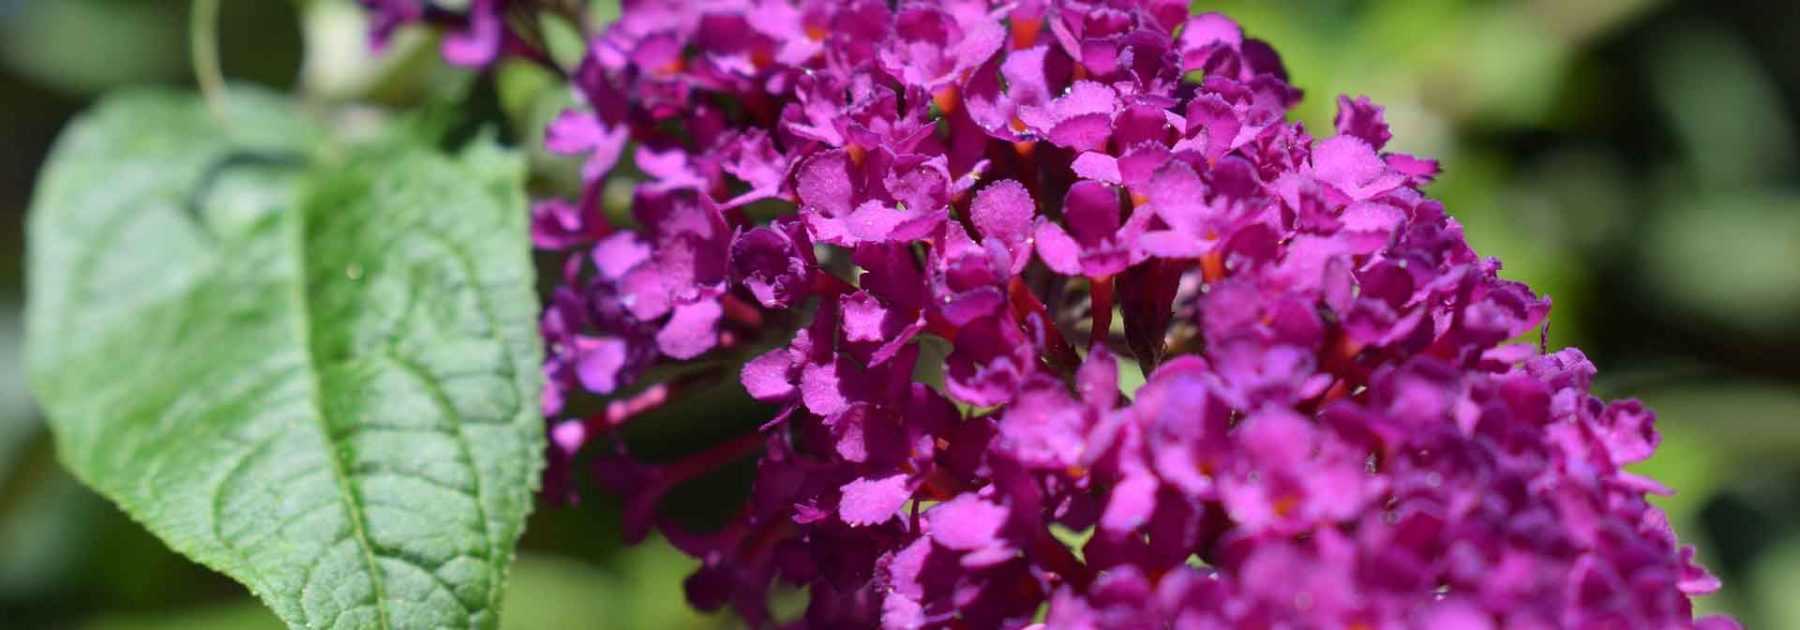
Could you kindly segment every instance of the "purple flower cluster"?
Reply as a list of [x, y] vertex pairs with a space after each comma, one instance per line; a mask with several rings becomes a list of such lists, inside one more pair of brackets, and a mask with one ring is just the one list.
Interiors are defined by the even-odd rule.
[[473, 68], [485, 67], [504, 54], [514, 55], [547, 63], [547, 57], [527, 39], [519, 36], [506, 26], [506, 13], [512, 5], [526, 6], [534, 3], [530, 0], [463, 0], [461, 9], [446, 8], [431, 0], [358, 0], [370, 13], [371, 42], [377, 50], [384, 48], [392, 36], [400, 27], [421, 22], [437, 25], [445, 31], [441, 44], [442, 57], [454, 65]]
[[[1728, 618], [1693, 619], [1690, 597], [1718, 588], [1645, 496], [1669, 491], [1622, 468], [1649, 456], [1657, 442], [1652, 413], [1633, 401], [1605, 402], [1588, 393], [1595, 367], [1579, 352], [1508, 342], [1542, 325], [1550, 304], [1470, 250], [1456, 221], [1418, 189], [1437, 173], [1436, 162], [1384, 150], [1391, 134], [1377, 105], [1341, 97], [1334, 130], [1320, 141], [1286, 115], [1299, 98], [1274, 51], [1219, 14], [1190, 15], [1187, 0], [845, 1], [629, 2], [568, 75], [586, 107], [564, 113], [546, 131], [549, 150], [583, 158], [584, 196], [538, 203], [532, 229], [538, 246], [570, 254], [542, 320], [555, 459], [596, 451], [601, 482], [625, 496], [628, 537], [656, 530], [703, 563], [686, 588], [699, 608], [731, 607], [753, 626], [771, 625], [770, 591], [778, 580], [810, 594], [798, 626], [1141, 628], [1314, 627], [1550, 628], [1736, 627]], [[649, 465], [629, 458], [615, 431], [718, 371], [733, 370], [750, 396], [782, 409], [759, 430], [672, 463]], [[722, 531], [689, 532], [657, 512], [664, 493], [723, 464], [758, 455], [752, 495]], [[452, 60], [477, 66], [530, 45], [501, 27], [504, 2], [476, 0], [445, 42]], [[436, 11], [415, 2], [373, 0], [381, 32]], [[601, 190], [624, 181], [632, 187], [631, 221], [607, 220]], [[641, 383], [649, 367], [693, 361], [677, 379]], [[603, 412], [567, 418], [567, 400], [603, 396]], [[1121, 390], [1121, 364], [1147, 379], [1130, 394]]]

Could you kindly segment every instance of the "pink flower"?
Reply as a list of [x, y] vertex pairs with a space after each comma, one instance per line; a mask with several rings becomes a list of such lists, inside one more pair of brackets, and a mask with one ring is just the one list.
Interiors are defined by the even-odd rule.
[[[1193, 15], [1177, 0], [876, 1], [762, 0], [751, 2], [627, 2], [620, 20], [595, 37], [571, 83], [585, 103], [551, 123], [548, 149], [584, 158], [582, 201], [542, 201], [532, 212], [535, 243], [568, 258], [544, 316], [548, 412], [560, 452], [602, 451], [601, 482], [627, 498], [627, 531], [635, 538], [655, 527], [704, 564], [686, 585], [697, 607], [732, 607], [751, 625], [769, 625], [768, 595], [775, 580], [809, 589], [809, 607], [796, 627], [1025, 627], [1047, 603], [1047, 627], [1733, 627], [1728, 618], [1693, 619], [1690, 598], [1718, 588], [1644, 497], [1667, 490], [1620, 467], [1649, 457], [1657, 444], [1653, 413], [1634, 401], [1604, 402], [1589, 393], [1594, 368], [1580, 352], [1505, 344], [1546, 321], [1550, 301], [1498, 276], [1498, 262], [1475, 255], [1457, 222], [1419, 189], [1438, 173], [1436, 162], [1384, 151], [1392, 132], [1370, 100], [1341, 98], [1332, 136], [1317, 140], [1285, 116], [1300, 98], [1273, 49], [1219, 14]], [[636, 463], [613, 432], [699, 383], [734, 376], [751, 397], [780, 409], [757, 431], [670, 463]], [[717, 532], [693, 533], [658, 515], [661, 496], [694, 476], [760, 453], [753, 489], [734, 520]], [[476, 66], [519, 50], [493, 2], [478, 1], [451, 23], [446, 54]], [[632, 185], [634, 224], [613, 224], [595, 203], [606, 185]], [[377, 35], [437, 11], [405, 3], [378, 4]], [[1136, 392], [1120, 391], [1121, 366], [1148, 379]], [[658, 366], [679, 376], [639, 385]]]

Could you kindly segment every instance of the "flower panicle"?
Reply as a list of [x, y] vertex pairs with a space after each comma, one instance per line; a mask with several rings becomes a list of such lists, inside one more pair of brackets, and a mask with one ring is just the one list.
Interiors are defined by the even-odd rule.
[[[570, 81], [582, 105], [555, 118], [544, 135], [548, 151], [580, 158], [583, 194], [542, 201], [531, 210], [534, 243], [567, 257], [542, 319], [555, 474], [572, 474], [575, 455], [591, 452], [600, 484], [626, 496], [626, 531], [635, 538], [655, 529], [703, 564], [685, 585], [695, 606], [733, 609], [754, 626], [774, 625], [768, 597], [777, 582], [808, 590], [808, 607], [793, 627], [1274, 627], [1736, 627], [1728, 617], [1694, 619], [1691, 598], [1719, 587], [1646, 498], [1669, 490], [1624, 468], [1655, 450], [1654, 414], [1635, 401], [1603, 401], [1589, 392], [1595, 368], [1580, 351], [1508, 342], [1544, 325], [1551, 303], [1469, 248], [1458, 222], [1420, 189], [1439, 173], [1436, 161], [1393, 151], [1380, 105], [1340, 96], [1334, 126], [1318, 136], [1287, 117], [1300, 98], [1274, 49], [1219, 13], [1190, 14], [1186, 0], [741, 1], [626, 2], [618, 20], [594, 36]], [[635, 461], [615, 431], [698, 385], [722, 378], [780, 410], [757, 431], [670, 464]], [[475, 0], [459, 13], [414, 0], [371, 0], [377, 42], [407, 22], [442, 23], [448, 60], [479, 68], [506, 54], [533, 58], [505, 17], [533, 3]], [[692, 532], [658, 513], [661, 494], [707, 470], [757, 456], [753, 492], [723, 530]], [[605, 188], [625, 184], [632, 190], [629, 221], [602, 211]], [[574, 418], [569, 399], [605, 397], [602, 413]], [[692, 364], [674, 380], [643, 384], [653, 366]], [[937, 369], [921, 350], [927, 337], [951, 348]], [[1145, 373], [1141, 388], [1121, 389], [1125, 371]]]

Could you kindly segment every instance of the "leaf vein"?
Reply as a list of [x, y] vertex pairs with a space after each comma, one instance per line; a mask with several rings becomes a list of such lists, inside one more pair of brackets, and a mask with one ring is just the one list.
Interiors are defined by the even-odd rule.
[[323, 373], [312, 344], [312, 313], [309, 295], [310, 287], [304, 212], [288, 212], [295, 267], [299, 277], [294, 284], [293, 299], [296, 305], [298, 338], [310, 368], [307, 372], [311, 387], [311, 401], [320, 435], [330, 453], [328, 460], [346, 510], [352, 535], [361, 552], [370, 581], [378, 628], [391, 628], [392, 621], [385, 602], [383, 579], [366, 531], [366, 518], [356, 498], [359, 494], [349, 478], [342, 451], [333, 441], [322, 395], [323, 385], [319, 375]]

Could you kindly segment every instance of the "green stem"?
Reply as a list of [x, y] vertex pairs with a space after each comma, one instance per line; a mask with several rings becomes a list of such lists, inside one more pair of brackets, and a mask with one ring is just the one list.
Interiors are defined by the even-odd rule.
[[213, 116], [222, 124], [229, 124], [226, 102], [226, 90], [218, 52], [218, 18], [221, 0], [194, 0], [191, 10], [189, 38], [194, 73], [201, 92]]

